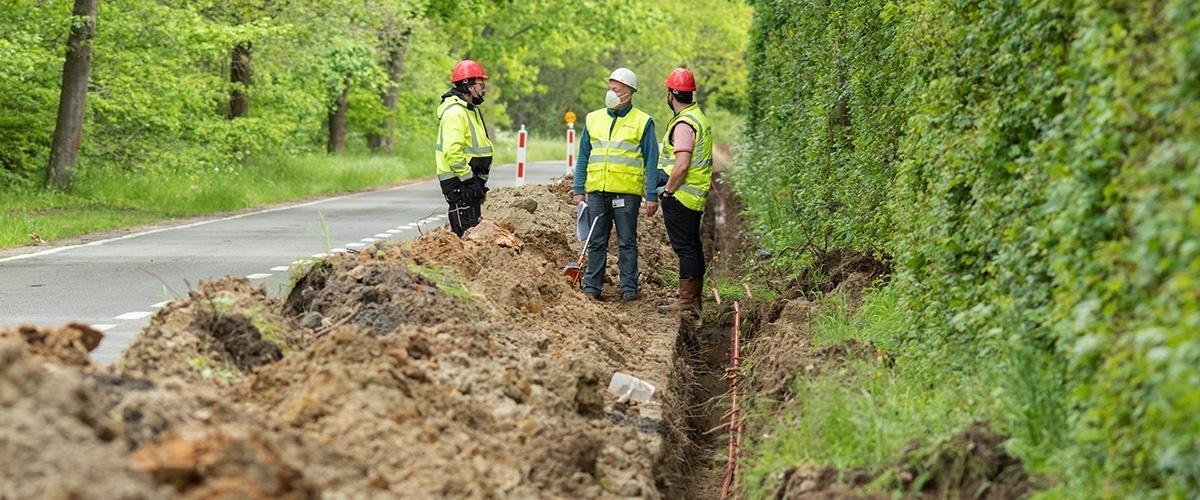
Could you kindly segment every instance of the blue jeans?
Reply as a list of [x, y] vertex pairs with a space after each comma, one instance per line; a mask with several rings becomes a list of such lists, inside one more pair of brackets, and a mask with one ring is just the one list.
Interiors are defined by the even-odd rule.
[[[642, 199], [639, 195], [592, 192], [587, 195], [589, 215], [596, 219], [588, 249], [587, 264], [583, 280], [585, 292], [599, 294], [603, 286], [608, 243], [612, 227], [615, 223], [619, 247], [618, 260], [620, 272], [620, 289], [622, 293], [638, 292], [638, 280], [637, 219]], [[624, 206], [614, 207], [614, 203], [619, 204]]]

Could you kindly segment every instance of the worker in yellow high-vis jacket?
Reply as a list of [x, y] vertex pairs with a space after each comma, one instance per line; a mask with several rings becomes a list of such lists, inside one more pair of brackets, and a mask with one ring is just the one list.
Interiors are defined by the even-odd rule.
[[576, 203], [583, 201], [586, 193], [589, 215], [596, 219], [587, 250], [587, 266], [582, 280], [585, 293], [597, 300], [601, 298], [610, 232], [615, 224], [619, 244], [618, 263], [620, 271], [620, 289], [622, 302], [638, 299], [638, 274], [637, 217], [644, 193], [646, 202], [646, 216], [653, 216], [657, 210], [657, 196], [655, 189], [657, 180], [658, 150], [653, 121], [649, 115], [632, 105], [632, 98], [638, 87], [636, 74], [626, 68], [617, 68], [609, 76], [605, 107], [587, 114], [578, 153], [573, 186]]
[[668, 102], [675, 114], [667, 126], [660, 149], [659, 173], [659, 191], [665, 226], [672, 247], [679, 259], [679, 275], [680, 281], [678, 299], [659, 307], [658, 311], [664, 314], [684, 312], [698, 313], [700, 309], [705, 265], [701, 237], [701, 222], [712, 178], [712, 131], [710, 123], [695, 101], [696, 82], [690, 70], [678, 67], [670, 73], [665, 83]]
[[481, 208], [488, 189], [486, 185], [493, 156], [493, 145], [479, 108], [484, 99], [488, 77], [479, 63], [471, 60], [462, 60], [453, 67], [451, 79], [452, 86], [442, 97], [442, 102], [435, 112], [440, 121], [435, 153], [437, 173], [443, 194], [449, 206], [448, 213], [450, 227], [460, 238], [466, 230], [478, 224], [482, 215]]

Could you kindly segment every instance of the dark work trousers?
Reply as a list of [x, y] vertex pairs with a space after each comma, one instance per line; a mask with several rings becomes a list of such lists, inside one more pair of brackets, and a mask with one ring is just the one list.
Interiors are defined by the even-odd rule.
[[448, 211], [448, 216], [451, 229], [457, 236], [462, 237], [466, 230], [478, 225], [481, 219], [481, 214], [482, 200], [471, 202], [461, 200], [455, 201], [446, 200], [449, 206]]
[[587, 249], [587, 264], [583, 279], [584, 290], [589, 293], [599, 294], [604, 283], [608, 244], [612, 228], [616, 228], [618, 247], [619, 286], [622, 293], [636, 293], [638, 289], [638, 275], [637, 217], [642, 198], [637, 195], [600, 192], [590, 192], [587, 196], [589, 214], [596, 219]]
[[470, 201], [464, 199], [462, 184], [457, 178], [453, 178], [441, 181], [441, 188], [445, 199], [448, 204], [448, 219], [451, 229], [457, 236], [462, 237], [466, 230], [477, 225], [481, 218], [482, 199]]
[[703, 212], [693, 210], [685, 206], [673, 197], [664, 197], [660, 200], [666, 229], [672, 249], [677, 254], [679, 261], [679, 275], [681, 279], [686, 278], [703, 279], [704, 271], [704, 258], [701, 237], [701, 223]]

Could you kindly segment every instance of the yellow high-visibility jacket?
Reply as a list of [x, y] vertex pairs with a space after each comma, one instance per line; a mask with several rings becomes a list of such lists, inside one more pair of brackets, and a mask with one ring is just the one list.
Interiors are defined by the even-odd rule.
[[493, 143], [489, 137], [478, 107], [468, 107], [468, 103], [457, 96], [452, 95], [444, 98], [436, 113], [440, 121], [438, 139], [435, 152], [437, 173], [439, 180], [446, 180], [456, 177], [462, 182], [475, 177], [469, 164], [471, 158], [482, 157], [489, 157], [493, 155]]
[[660, 152], [659, 168], [669, 176], [675, 165], [675, 156], [674, 147], [670, 142], [674, 127], [680, 123], [686, 123], [695, 130], [695, 142], [685, 180], [675, 194], [676, 199], [687, 208], [703, 212], [712, 178], [713, 155], [712, 150], [712, 132], [710, 123], [697, 104], [693, 103], [679, 112], [669, 123], [663, 137]]

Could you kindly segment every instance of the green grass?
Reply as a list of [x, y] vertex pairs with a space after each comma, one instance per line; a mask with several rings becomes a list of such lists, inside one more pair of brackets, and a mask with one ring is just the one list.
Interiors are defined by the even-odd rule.
[[742, 481], [752, 499], [773, 496], [777, 475], [792, 467], [803, 466], [879, 470], [894, 462], [911, 440], [924, 441], [956, 432], [993, 409], [986, 387], [965, 374], [928, 368], [926, 360], [903, 356], [899, 348], [904, 326], [898, 303], [898, 294], [887, 287], [869, 294], [856, 314], [849, 314], [842, 298], [826, 298], [830, 305], [810, 324], [814, 343], [821, 347], [852, 339], [874, 342], [881, 351], [897, 359], [894, 368], [875, 359], [851, 361], [840, 369], [827, 370], [815, 378], [799, 377], [792, 383], [796, 401], [782, 407], [770, 401], [753, 401], [747, 426], [750, 445]]
[[478, 298], [466, 288], [463, 280], [458, 277], [457, 273], [448, 268], [437, 266], [428, 266], [411, 263], [408, 270], [433, 282], [439, 290], [449, 296], [466, 303], [474, 303]]
[[[342, 157], [313, 154], [291, 157], [263, 157], [237, 167], [221, 167], [189, 172], [164, 172], [81, 168], [76, 177], [74, 189], [66, 194], [41, 189], [0, 191], [0, 248], [31, 244], [31, 233], [48, 241], [191, 216], [244, 209], [314, 196], [349, 192], [432, 176], [434, 172], [433, 154], [430, 148], [415, 144], [401, 147], [392, 155], [373, 155], [362, 152], [351, 152]], [[530, 138], [528, 161], [559, 160], [565, 157], [565, 145], [557, 139]], [[515, 134], [500, 133], [496, 143], [496, 164], [512, 163], [515, 158]]]
[[[542, 161], [565, 161], [566, 155], [566, 137], [538, 137], [530, 135], [527, 140], [527, 162], [531, 163]], [[516, 132], [501, 131], [497, 133], [494, 143], [495, 152], [494, 164], [505, 164], [516, 163], [517, 139]]]

